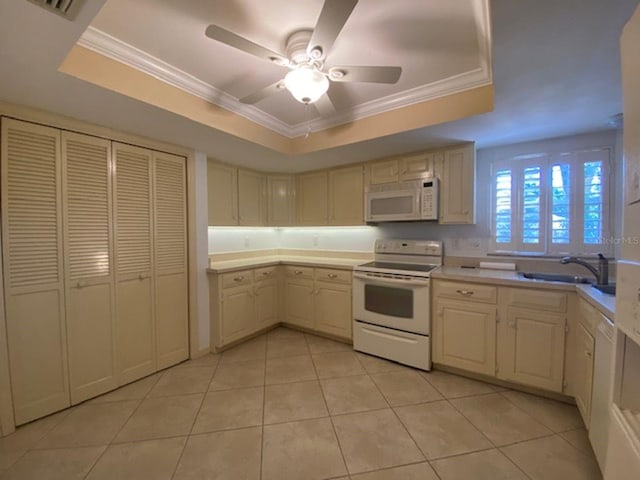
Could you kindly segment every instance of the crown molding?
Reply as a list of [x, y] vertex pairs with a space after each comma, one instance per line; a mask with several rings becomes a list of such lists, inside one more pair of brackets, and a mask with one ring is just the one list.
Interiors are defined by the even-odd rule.
[[473, 0], [472, 5], [477, 27], [480, 63], [478, 68], [405, 91], [341, 110], [331, 117], [318, 118], [292, 125], [288, 124], [252, 105], [243, 104], [235, 97], [141, 50], [91, 26], [83, 34], [77, 43], [81, 46], [143, 72], [206, 101], [212, 103], [244, 117], [251, 121], [289, 138], [295, 138], [311, 132], [319, 131], [378, 114], [452, 94], [491, 84], [492, 80], [490, 9], [488, 0]]
[[240, 103], [237, 98], [163, 61], [96, 28], [89, 26], [77, 42], [78, 45], [93, 51], [150, 75], [160, 80], [206, 101], [217, 105], [245, 117], [254, 122], [283, 135], [291, 138], [291, 126], [254, 106]]

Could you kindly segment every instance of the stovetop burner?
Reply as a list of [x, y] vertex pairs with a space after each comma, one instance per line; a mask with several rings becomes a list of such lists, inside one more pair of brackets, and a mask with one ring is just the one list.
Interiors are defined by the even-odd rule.
[[387, 262], [374, 261], [359, 266], [361, 267], [376, 268], [376, 269], [389, 270], [414, 271], [425, 272], [429, 272], [437, 267], [437, 265], [425, 264], [417, 264], [395, 263]]

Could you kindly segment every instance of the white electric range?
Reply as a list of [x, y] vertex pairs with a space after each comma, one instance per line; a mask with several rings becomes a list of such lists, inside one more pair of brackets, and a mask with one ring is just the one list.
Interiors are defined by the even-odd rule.
[[353, 329], [354, 349], [421, 369], [430, 370], [431, 366], [430, 332], [431, 328], [430, 309], [430, 272], [442, 265], [442, 243], [438, 241], [416, 240], [379, 240], [375, 242], [375, 261], [354, 267], [353, 279], [353, 312], [354, 322]]

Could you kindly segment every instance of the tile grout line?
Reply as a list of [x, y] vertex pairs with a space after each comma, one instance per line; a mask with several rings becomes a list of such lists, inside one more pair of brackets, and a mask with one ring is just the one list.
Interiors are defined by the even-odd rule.
[[185, 441], [178, 458], [171, 476], [171, 480], [175, 478], [181, 461], [192, 433], [194, 427], [203, 405], [208, 393], [209, 386], [211, 383], [220, 364], [220, 357], [213, 370], [208, 383], [199, 407], [194, 417], [190, 430], [185, 439]]
[[[346, 460], [346, 458], [341, 445], [340, 440], [337, 434], [336, 428], [331, 415], [322, 385], [321, 380], [318, 375], [317, 369], [315, 363], [313, 359], [313, 354], [311, 357], [313, 367], [317, 378], [317, 382], [327, 411], [330, 424], [331, 424], [335, 439], [343, 461], [343, 465], [348, 478], [351, 478], [350, 472]], [[307, 335], [305, 334], [304, 338], [311, 355], [311, 349], [309, 346]], [[359, 359], [356, 358], [360, 364]]]
[[261, 431], [260, 448], [259, 476], [259, 480], [262, 480], [263, 476], [264, 464], [264, 443], [265, 439], [264, 428], [265, 408], [266, 402], [266, 380], [267, 372], [268, 350], [268, 333], [276, 329], [273, 329], [264, 334], [265, 339], [264, 356], [264, 360], [263, 383], [262, 387], [263, 391], [262, 419], [260, 427]]

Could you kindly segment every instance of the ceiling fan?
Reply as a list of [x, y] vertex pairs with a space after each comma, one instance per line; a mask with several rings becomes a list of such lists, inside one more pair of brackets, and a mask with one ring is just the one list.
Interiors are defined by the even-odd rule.
[[324, 63], [332, 46], [357, 3], [357, 0], [325, 0], [317, 24], [313, 30], [303, 29], [293, 32], [286, 41], [286, 55], [274, 52], [216, 25], [210, 25], [205, 31], [206, 36], [263, 59], [290, 69], [283, 79], [256, 92], [240, 99], [241, 103], [253, 104], [273, 94], [286, 89], [301, 103], [314, 105], [323, 116], [336, 112], [334, 106], [326, 93], [329, 87], [329, 80], [337, 82], [364, 82], [393, 84], [398, 81], [402, 72], [401, 66], [333, 66], [324, 71]]

